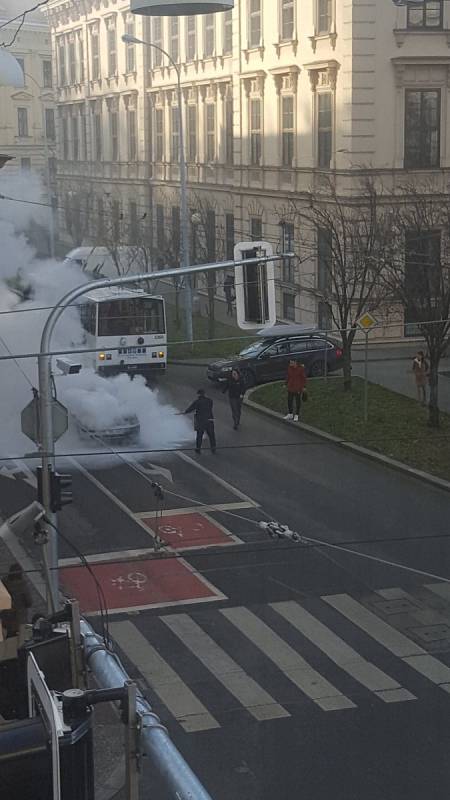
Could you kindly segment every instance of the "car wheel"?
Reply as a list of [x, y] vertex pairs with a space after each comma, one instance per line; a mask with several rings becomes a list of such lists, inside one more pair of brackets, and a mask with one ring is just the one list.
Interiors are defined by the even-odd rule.
[[324, 363], [323, 361], [319, 361], [317, 360], [312, 363], [310, 367], [309, 373], [311, 377], [320, 377], [324, 375]]
[[243, 374], [243, 378], [247, 389], [252, 388], [256, 385], [256, 377], [254, 373], [250, 370], [245, 370]]

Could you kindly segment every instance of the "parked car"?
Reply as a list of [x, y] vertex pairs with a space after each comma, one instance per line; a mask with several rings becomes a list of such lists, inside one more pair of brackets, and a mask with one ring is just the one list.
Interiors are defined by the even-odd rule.
[[260, 331], [257, 339], [249, 344], [237, 355], [228, 359], [222, 359], [209, 364], [206, 376], [212, 381], [220, 383], [226, 380], [232, 369], [239, 368], [248, 387], [261, 383], [278, 380], [285, 378], [289, 361], [295, 358], [304, 364], [306, 373], [309, 377], [319, 377], [325, 373], [325, 358], [328, 372], [334, 372], [342, 367], [342, 348], [336, 339], [327, 336], [324, 332], [302, 326], [275, 325], [272, 328]]

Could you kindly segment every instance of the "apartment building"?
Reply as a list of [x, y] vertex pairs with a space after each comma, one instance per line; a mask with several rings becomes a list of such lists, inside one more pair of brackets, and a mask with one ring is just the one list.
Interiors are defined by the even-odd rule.
[[[293, 247], [298, 236], [291, 205], [307, 201], [308, 193], [318, 191], [326, 177], [333, 174], [342, 193], [353, 194], [362, 174], [375, 176], [392, 190], [406, 181], [418, 181], [428, 190], [448, 191], [450, 160], [450, 3], [443, 0], [424, 0], [423, 4], [399, 6], [391, 0], [241, 0], [236, 0], [233, 11], [192, 17], [133, 17], [119, 0], [67, 4], [64, 0], [50, 0], [49, 9], [58, 72], [57, 85], [61, 142], [58, 169], [59, 184], [89, 186], [101, 210], [105, 191], [112, 194], [122, 215], [131, 213], [130, 202], [151, 211], [152, 233], [157, 244], [174, 235], [179, 218], [179, 124], [175, 69], [159, 50], [122, 44], [121, 32], [133, 32], [168, 52], [181, 71], [188, 170], [192, 257], [197, 259], [199, 246], [205, 247], [209, 258], [231, 255], [234, 241], [265, 238], [277, 246]], [[282, 320], [326, 324], [328, 311], [322, 301], [320, 249], [311, 246], [311, 256], [279, 265], [278, 315]], [[389, 331], [389, 335], [400, 335], [403, 325]]]
[[[21, 171], [26, 172], [31, 170], [41, 173], [44, 183], [50, 178], [52, 193], [54, 188], [53, 183], [56, 176], [56, 136], [51, 40], [49, 28], [45, 21], [39, 18], [27, 20], [9, 50], [19, 62], [24, 73], [25, 85], [22, 89], [0, 86], [0, 143], [1, 151], [10, 158], [4, 169], [4, 173]], [[17, 27], [16, 23], [2, 28], [0, 41], [8, 43], [13, 39]], [[0, 23], [2, 14], [0, 6]]]

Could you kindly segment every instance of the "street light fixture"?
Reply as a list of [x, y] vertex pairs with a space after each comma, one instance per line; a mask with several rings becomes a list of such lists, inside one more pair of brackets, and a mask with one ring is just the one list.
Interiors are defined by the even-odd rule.
[[[180, 69], [168, 52], [159, 46], [141, 39], [131, 34], [122, 34], [122, 41], [127, 44], [140, 44], [155, 49], [166, 57], [175, 70], [177, 77], [178, 116], [179, 122], [179, 149], [180, 173], [180, 266], [186, 269], [189, 265], [189, 225], [187, 201], [187, 180], [184, 141], [184, 135], [182, 101], [181, 76]], [[192, 289], [190, 276], [186, 276], [185, 305], [186, 338], [189, 343], [193, 342], [192, 301]]]
[[140, 15], [173, 16], [181, 16], [222, 12], [233, 9], [235, 0], [131, 0], [131, 11], [136, 14]]

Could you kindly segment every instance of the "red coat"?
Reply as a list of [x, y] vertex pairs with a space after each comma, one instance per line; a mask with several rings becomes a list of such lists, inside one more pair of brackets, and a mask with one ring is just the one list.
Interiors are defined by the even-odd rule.
[[303, 365], [298, 364], [296, 365], [289, 365], [288, 369], [287, 378], [287, 388], [289, 392], [297, 393], [301, 393], [304, 389], [306, 385], [306, 377]]

